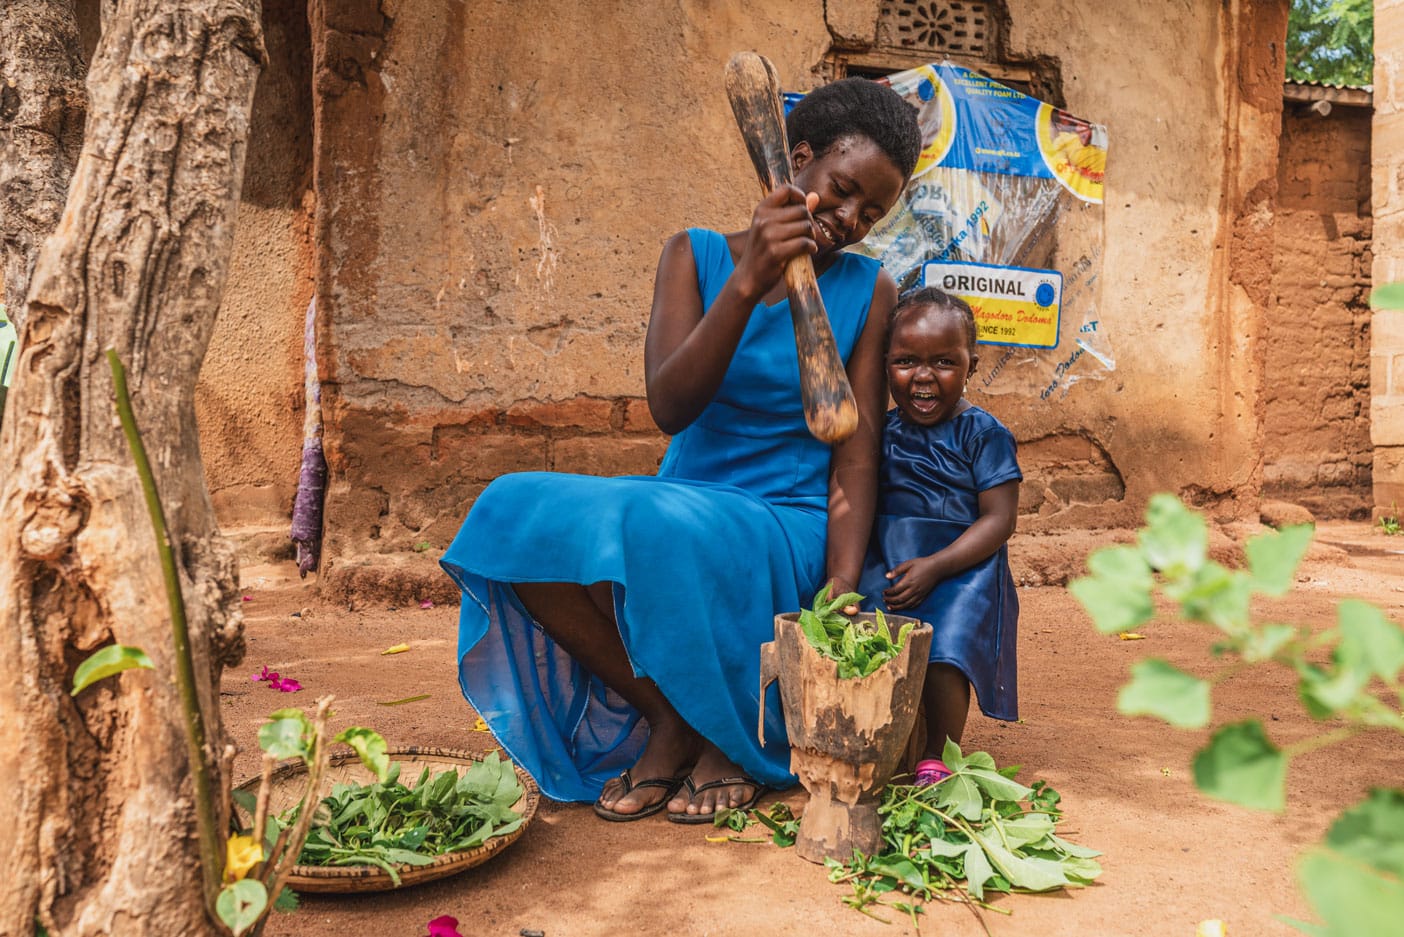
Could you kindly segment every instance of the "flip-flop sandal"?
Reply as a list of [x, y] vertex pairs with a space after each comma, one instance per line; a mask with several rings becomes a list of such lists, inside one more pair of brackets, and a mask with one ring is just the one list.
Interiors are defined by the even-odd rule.
[[[688, 790], [690, 802], [699, 794], [712, 789], [737, 785], [746, 785], [754, 788], [754, 792], [750, 798], [737, 806], [721, 808], [745, 811], [752, 809], [768, 789], [750, 776], [738, 776], [726, 777], [695, 786], [690, 775], [683, 779], [682, 786]], [[690, 825], [714, 824], [716, 811], [703, 814], [669, 813], [667, 817], [669, 822]]]
[[939, 783], [952, 776], [953, 772], [939, 759], [926, 759], [918, 762], [915, 769], [914, 786], [919, 787], [926, 787]]
[[633, 791], [645, 788], [658, 788], [665, 792], [661, 798], [635, 812], [623, 813], [604, 807], [598, 799], [593, 806], [594, 812], [603, 819], [613, 822], [628, 822], [645, 818], [661, 811], [682, 786], [685, 778], [658, 777], [646, 779], [637, 783], [633, 783], [630, 771], [626, 769], [620, 776], [625, 788], [622, 796], [626, 796]]

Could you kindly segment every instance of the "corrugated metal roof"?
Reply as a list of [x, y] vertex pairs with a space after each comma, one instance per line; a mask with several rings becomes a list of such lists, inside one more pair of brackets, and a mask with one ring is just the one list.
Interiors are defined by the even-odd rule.
[[1299, 82], [1289, 81], [1284, 83], [1284, 101], [1312, 103], [1319, 101], [1324, 101], [1334, 105], [1362, 107], [1373, 107], [1372, 86], [1354, 87], [1316, 82]]
[[1351, 85], [1318, 81], [1303, 81], [1289, 80], [1284, 83], [1289, 86], [1315, 87], [1319, 87], [1339, 89], [1356, 89], [1368, 92], [1372, 91], [1372, 85]]

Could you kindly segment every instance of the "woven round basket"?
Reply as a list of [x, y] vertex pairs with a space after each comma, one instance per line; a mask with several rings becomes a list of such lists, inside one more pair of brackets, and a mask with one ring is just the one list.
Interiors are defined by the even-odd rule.
[[[374, 866], [294, 866], [286, 884], [296, 892], [327, 893], [348, 893], [392, 890], [446, 877], [481, 865], [519, 838], [536, 812], [540, 796], [537, 786], [525, 771], [513, 765], [525, 793], [512, 808], [524, 819], [512, 833], [493, 837], [474, 849], [446, 854], [423, 866], [396, 865], [400, 881], [398, 887], [385, 870]], [[388, 753], [390, 760], [401, 764], [401, 783], [411, 786], [427, 766], [432, 776], [452, 768], [461, 775], [482, 758], [466, 752], [433, 748], [411, 747]], [[284, 812], [296, 804], [304, 790], [306, 766], [298, 762], [279, 766], [272, 775], [268, 809], [270, 816]], [[324, 774], [324, 791], [339, 783], [374, 783], [375, 775], [362, 765], [357, 754], [349, 750], [333, 753]], [[238, 789], [257, 793], [259, 780], [256, 776], [238, 785]], [[253, 822], [240, 808], [241, 823], [246, 826]]]

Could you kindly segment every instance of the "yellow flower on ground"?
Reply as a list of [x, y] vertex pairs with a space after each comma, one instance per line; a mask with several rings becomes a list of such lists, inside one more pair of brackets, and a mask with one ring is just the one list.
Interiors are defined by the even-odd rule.
[[232, 835], [227, 843], [225, 876], [232, 881], [241, 881], [253, 867], [264, 859], [263, 847], [250, 836], [244, 835]]

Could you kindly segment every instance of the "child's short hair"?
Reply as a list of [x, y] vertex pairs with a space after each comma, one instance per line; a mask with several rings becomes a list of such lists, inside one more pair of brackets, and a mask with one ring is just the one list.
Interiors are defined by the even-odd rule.
[[900, 297], [890, 316], [888, 333], [889, 337], [898, 319], [904, 312], [922, 307], [930, 306], [957, 314], [961, 318], [967, 341], [967, 347], [971, 353], [975, 353], [977, 338], [977, 329], [973, 311], [966, 301], [935, 287], [929, 286], [907, 292]]
[[920, 154], [922, 143], [916, 109], [889, 86], [860, 77], [852, 77], [824, 85], [806, 94], [794, 107], [786, 119], [787, 134], [791, 147], [802, 141], [808, 142], [816, 157], [824, 155], [838, 140], [851, 135], [860, 135], [871, 139], [892, 161], [907, 179], [911, 176]]

